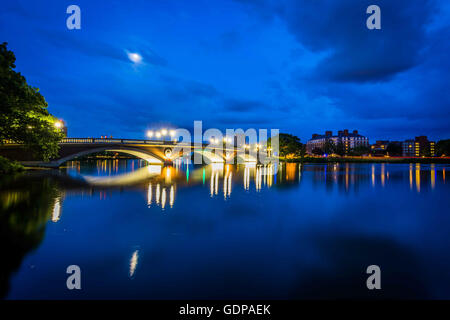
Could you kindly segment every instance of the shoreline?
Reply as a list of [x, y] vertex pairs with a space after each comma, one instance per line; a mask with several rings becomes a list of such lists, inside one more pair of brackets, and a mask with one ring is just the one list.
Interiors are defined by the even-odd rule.
[[[279, 162], [286, 163], [322, 164], [335, 163], [364, 163], [368, 164], [373, 163], [406, 164], [416, 163], [415, 164], [450, 164], [450, 157], [422, 158], [406, 158], [384, 157], [377, 158], [377, 157], [364, 158], [354, 157], [329, 157], [325, 158], [319, 157], [306, 157], [302, 158], [298, 157], [289, 159], [279, 158]], [[50, 168], [33, 165], [28, 166], [23, 164], [11, 161], [8, 161], [7, 168], [0, 168], [0, 172], [7, 173], [41, 170], [53, 170], [57, 168]], [[100, 158], [88, 158], [78, 159], [75, 161], [85, 161], [108, 160], [133, 160], [131, 159], [139, 160], [139, 158], [127, 157], [110, 157], [104, 156]], [[67, 166], [64, 163], [60, 168]]]
[[302, 158], [286, 159], [280, 159], [279, 158], [280, 162], [293, 163], [379, 163], [406, 164], [410, 163], [437, 164], [450, 164], [450, 158], [389, 158], [386, 157], [380, 158], [373, 157], [369, 158], [341, 157], [329, 157], [325, 158], [307, 157]]

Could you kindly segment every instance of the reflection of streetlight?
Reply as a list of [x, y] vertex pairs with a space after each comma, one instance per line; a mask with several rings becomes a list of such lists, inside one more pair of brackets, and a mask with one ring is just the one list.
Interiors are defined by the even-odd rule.
[[153, 137], [153, 133], [154, 135], [153, 131], [149, 130], [147, 131], [147, 135], [149, 138]]

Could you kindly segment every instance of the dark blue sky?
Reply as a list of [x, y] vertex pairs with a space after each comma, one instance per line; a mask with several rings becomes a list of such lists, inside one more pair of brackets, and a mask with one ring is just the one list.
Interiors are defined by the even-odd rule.
[[[66, 121], [70, 136], [99, 136], [105, 134], [117, 137], [142, 138], [147, 128], [163, 126], [191, 128], [194, 120], [203, 120], [204, 128], [278, 128], [282, 131], [296, 134], [305, 142], [313, 132], [344, 129], [356, 129], [371, 139], [404, 139], [426, 134], [433, 139], [450, 138], [450, 57], [450, 1], [377, 0], [217, 1], [47, 1], [31, 1], [2, 1], [0, 13], [0, 41], [6, 41], [17, 56], [17, 70], [23, 73], [30, 84], [39, 88], [49, 104], [49, 111]], [[374, 3], [381, 7], [382, 29], [371, 31], [366, 28], [366, 7]], [[66, 25], [66, 7], [75, 3], [81, 7], [81, 30], [67, 30]], [[139, 64], [131, 61], [127, 53], [137, 53], [143, 58]]]

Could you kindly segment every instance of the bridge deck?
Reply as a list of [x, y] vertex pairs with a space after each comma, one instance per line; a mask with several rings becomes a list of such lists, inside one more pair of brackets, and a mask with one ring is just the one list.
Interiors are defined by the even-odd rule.
[[[97, 144], [95, 145], [104, 144], [116, 144], [137, 145], [156, 146], [163, 147], [186, 146], [190, 146], [194, 148], [202, 146], [203, 148], [208, 147], [212, 149], [218, 148], [208, 144], [202, 143], [203, 144], [193, 143], [186, 143], [173, 141], [157, 140], [135, 139], [127, 139], [105, 138], [64, 138], [58, 143], [63, 145], [70, 144]], [[22, 145], [21, 143], [17, 143], [11, 140], [3, 140], [0, 145]], [[234, 151], [236, 148], [221, 148], [225, 151]]]
[[171, 161], [184, 153], [186, 147], [195, 152], [201, 151], [208, 159], [215, 159], [211, 161], [222, 161], [236, 155], [238, 148], [228, 148], [221, 143], [216, 145], [178, 142], [174, 141], [156, 140], [125, 139], [103, 138], [64, 138], [59, 142], [60, 147], [58, 156], [47, 163], [39, 161], [33, 153], [28, 151], [23, 144], [17, 143], [13, 141], [3, 141], [0, 145], [0, 155], [19, 161], [26, 165], [39, 165], [52, 167], [56, 167], [66, 161], [92, 153], [107, 151], [120, 152], [126, 153], [143, 158], [150, 162], [160, 162]]

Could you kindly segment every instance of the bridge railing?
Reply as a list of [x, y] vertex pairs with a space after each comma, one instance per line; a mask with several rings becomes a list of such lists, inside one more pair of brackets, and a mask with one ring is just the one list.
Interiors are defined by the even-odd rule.
[[[161, 145], [177, 145], [180, 147], [187, 146], [191, 146], [191, 143], [159, 140], [151, 140], [129, 139], [105, 138], [63, 138], [60, 142], [60, 144], [147, 144], [156, 145], [154, 144]], [[16, 142], [12, 140], [1, 140], [0, 144], [7, 144], [11, 145], [14, 144], [22, 144]], [[203, 142], [202, 147], [206, 147], [209, 145], [204, 143]]]
[[176, 144], [172, 141], [152, 140], [127, 139], [105, 138], [63, 138], [60, 143], [63, 144], [81, 144], [92, 143], [105, 144], [109, 143], [114, 144]]
[[[128, 139], [106, 138], [63, 138], [60, 142], [60, 144], [119, 144], [145, 144], [174, 145], [179, 143], [173, 141], [155, 140]], [[12, 140], [4, 139], [5, 140], [0, 140], [0, 144], [5, 144], [10, 145], [17, 144], [21, 144], [23, 143], [18, 143]]]

